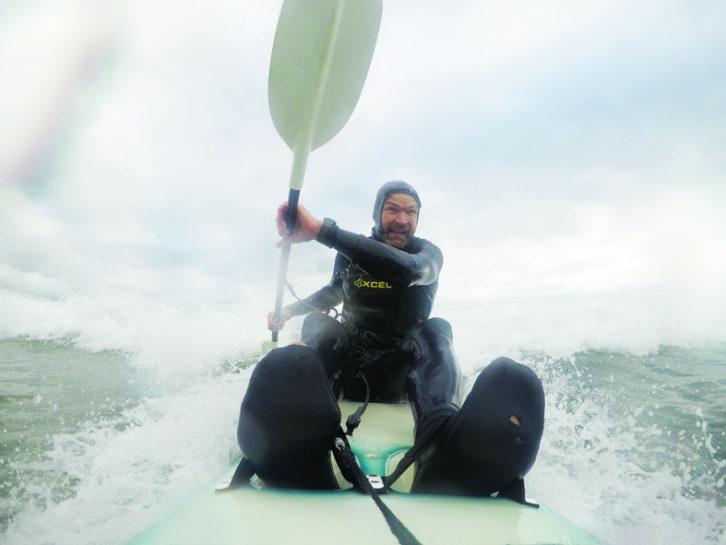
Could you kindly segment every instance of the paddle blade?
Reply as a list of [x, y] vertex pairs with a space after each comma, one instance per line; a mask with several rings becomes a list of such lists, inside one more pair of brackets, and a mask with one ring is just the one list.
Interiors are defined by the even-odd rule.
[[357, 103], [371, 62], [380, 23], [382, 7], [382, 0], [284, 0], [274, 40], [269, 73], [269, 103], [274, 126], [291, 150], [306, 153], [324, 144], [336, 135], [349, 119]]

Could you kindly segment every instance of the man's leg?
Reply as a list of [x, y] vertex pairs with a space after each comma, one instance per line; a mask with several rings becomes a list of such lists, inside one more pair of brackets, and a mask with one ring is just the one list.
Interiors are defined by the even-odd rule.
[[506, 358], [498, 358], [481, 372], [460, 411], [449, 419], [434, 447], [425, 451], [419, 462], [412, 490], [420, 493], [483, 496], [520, 485], [523, 494], [522, 479], [534, 463], [542, 436], [544, 421], [544, 394], [540, 380], [530, 368]]
[[324, 365], [314, 348], [298, 345], [291, 345], [270, 351], [256, 366], [241, 405], [237, 434], [238, 442], [243, 454], [251, 463], [258, 476], [268, 485], [287, 488], [318, 489], [338, 488], [331, 465], [329, 452], [340, 424], [340, 411], [330, 386]]
[[307, 315], [303, 322], [301, 333], [301, 341], [316, 351], [323, 363], [328, 380], [332, 387], [337, 398], [339, 393], [341, 372], [350, 349], [350, 343], [342, 324], [332, 317], [322, 313], [315, 312]]
[[453, 337], [450, 324], [445, 320], [438, 318], [432, 318], [414, 326], [401, 344], [400, 350], [409, 359], [411, 367], [406, 379], [406, 392], [415, 412], [417, 438], [440, 421], [456, 413], [461, 403], [462, 378], [453, 346]]

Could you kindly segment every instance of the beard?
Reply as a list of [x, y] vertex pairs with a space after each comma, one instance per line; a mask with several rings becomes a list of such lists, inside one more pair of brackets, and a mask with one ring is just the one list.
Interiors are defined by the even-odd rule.
[[404, 231], [393, 229], [388, 229], [384, 234], [383, 238], [385, 242], [389, 245], [399, 249], [404, 248], [408, 244], [412, 237], [413, 233], [409, 231]]

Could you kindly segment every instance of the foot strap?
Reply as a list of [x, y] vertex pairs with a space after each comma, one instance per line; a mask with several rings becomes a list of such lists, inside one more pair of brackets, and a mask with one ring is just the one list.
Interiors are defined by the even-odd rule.
[[347, 440], [346, 435], [341, 428], [335, 440], [334, 456], [340, 467], [353, 476], [358, 487], [369, 495], [373, 500], [383, 515], [392, 532], [396, 537], [401, 545], [421, 545], [420, 542], [384, 503], [359, 466]]

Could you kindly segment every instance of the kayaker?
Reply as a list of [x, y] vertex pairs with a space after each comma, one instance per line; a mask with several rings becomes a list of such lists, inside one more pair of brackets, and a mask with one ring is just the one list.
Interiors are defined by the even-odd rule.
[[[278, 208], [277, 227], [282, 238], [278, 246], [315, 240], [337, 251], [331, 282], [306, 298], [283, 308], [277, 320], [271, 311], [267, 327], [276, 332], [292, 317], [306, 314], [301, 330], [301, 343], [273, 350], [256, 365], [241, 407], [237, 438], [246, 460], [266, 483], [276, 486], [299, 488], [336, 488], [329, 453], [340, 419], [337, 398], [388, 403], [411, 402], [416, 422], [416, 440], [419, 450], [413, 492], [485, 495], [522, 486], [522, 478], [534, 463], [543, 429], [544, 396], [539, 378], [528, 367], [501, 357], [482, 371], [465, 402], [461, 403], [462, 379], [453, 346], [451, 326], [446, 320], [430, 317], [444, 257], [435, 244], [415, 236], [422, 202], [416, 190], [404, 181], [391, 181], [379, 188], [373, 207], [374, 228], [371, 237], [344, 230], [330, 219], [319, 220], [299, 205], [296, 228], [290, 233], [285, 222], [286, 202]], [[343, 303], [339, 320], [325, 313]]]

